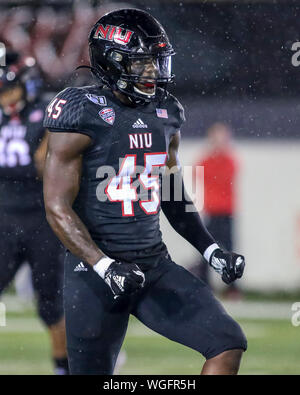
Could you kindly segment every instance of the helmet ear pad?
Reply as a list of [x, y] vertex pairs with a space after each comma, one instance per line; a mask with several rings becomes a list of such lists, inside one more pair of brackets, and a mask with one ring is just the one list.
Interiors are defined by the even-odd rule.
[[90, 58], [92, 67], [92, 71], [96, 77], [101, 79], [105, 83], [112, 87], [112, 88], [117, 89], [116, 83], [125, 69], [125, 65], [122, 66], [120, 63], [113, 58], [114, 50], [110, 49], [103, 53], [99, 53], [99, 51], [93, 49], [92, 45], [90, 45]]
[[107, 64], [106, 64], [104, 56], [98, 51], [94, 44], [90, 44], [89, 48], [89, 52], [91, 68], [92, 72], [97, 78], [102, 79], [104, 83], [108, 83], [107, 79], [108, 75], [108, 71], [106, 70]]
[[[107, 70], [109, 70], [114, 76], [115, 82], [120, 78], [121, 74], [125, 72], [126, 70], [126, 63], [124, 60], [124, 56], [123, 56], [117, 52], [112, 49], [107, 52], [106, 57]], [[122, 61], [118, 61], [116, 58], [116, 54], [118, 54], [122, 57]]]

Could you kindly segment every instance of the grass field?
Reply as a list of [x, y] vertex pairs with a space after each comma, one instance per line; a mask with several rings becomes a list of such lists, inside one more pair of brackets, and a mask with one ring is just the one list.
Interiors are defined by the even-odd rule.
[[[285, 318], [277, 319], [268, 319], [242, 318], [238, 320], [247, 335], [249, 347], [244, 356], [240, 372], [242, 374], [300, 374], [300, 354], [299, 350], [300, 336], [300, 327], [293, 327], [289, 319]], [[127, 354], [127, 360], [119, 374], [199, 374], [204, 359], [198, 353], [168, 340], [151, 331], [136, 320], [132, 317], [123, 347]], [[7, 312], [6, 327], [0, 327], [0, 374], [52, 374], [52, 367], [50, 359], [50, 350], [47, 333], [36, 317], [33, 311], [24, 312]]]

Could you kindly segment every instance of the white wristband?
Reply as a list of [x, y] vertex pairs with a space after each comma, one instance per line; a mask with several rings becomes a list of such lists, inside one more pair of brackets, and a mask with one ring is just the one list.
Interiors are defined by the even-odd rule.
[[93, 270], [96, 271], [101, 278], [104, 279], [106, 270], [107, 270], [111, 263], [114, 262], [114, 259], [112, 259], [106, 256], [104, 256], [94, 265], [93, 266]]
[[204, 251], [203, 256], [206, 260], [208, 262], [210, 262], [210, 258], [212, 254], [215, 250], [220, 248], [217, 243], [214, 243], [211, 245]]

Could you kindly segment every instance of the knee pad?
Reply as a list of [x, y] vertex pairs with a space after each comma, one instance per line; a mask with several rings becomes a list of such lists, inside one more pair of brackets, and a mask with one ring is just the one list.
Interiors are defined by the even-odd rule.
[[226, 314], [216, 332], [215, 339], [210, 345], [210, 346], [203, 355], [208, 359], [212, 358], [220, 354], [225, 351], [235, 349], [241, 349], [246, 351], [247, 347], [247, 340], [241, 328], [238, 323]]

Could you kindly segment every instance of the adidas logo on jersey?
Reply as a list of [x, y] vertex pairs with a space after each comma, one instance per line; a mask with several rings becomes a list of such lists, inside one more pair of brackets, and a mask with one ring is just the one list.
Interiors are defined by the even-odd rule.
[[148, 128], [148, 127], [140, 118], [131, 126], [134, 128]]
[[88, 271], [88, 269], [84, 266], [82, 262], [81, 262], [75, 267], [74, 272], [83, 271]]

